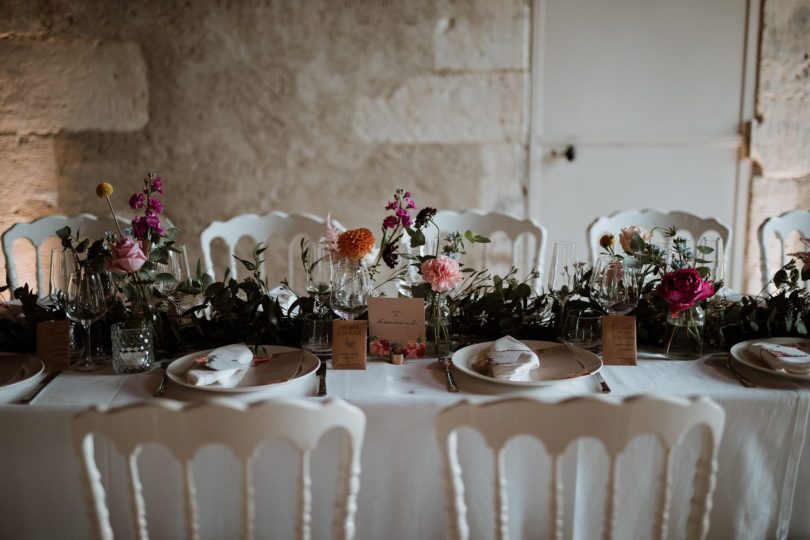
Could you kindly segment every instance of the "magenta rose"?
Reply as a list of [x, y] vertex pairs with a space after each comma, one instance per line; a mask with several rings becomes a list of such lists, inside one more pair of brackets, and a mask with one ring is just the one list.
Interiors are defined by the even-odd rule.
[[713, 295], [715, 291], [714, 286], [710, 281], [704, 281], [696, 269], [692, 268], [685, 268], [665, 273], [657, 289], [658, 294], [668, 303], [673, 314], [690, 308], [697, 303]]
[[423, 261], [420, 270], [424, 281], [429, 284], [434, 292], [445, 292], [450, 290], [457, 286], [462, 280], [462, 275], [457, 261], [445, 256], [440, 256]]
[[112, 258], [108, 265], [108, 270], [117, 274], [125, 274], [138, 271], [143, 266], [147, 259], [142, 250], [140, 244], [130, 237], [124, 236], [119, 239], [110, 247], [112, 254]]

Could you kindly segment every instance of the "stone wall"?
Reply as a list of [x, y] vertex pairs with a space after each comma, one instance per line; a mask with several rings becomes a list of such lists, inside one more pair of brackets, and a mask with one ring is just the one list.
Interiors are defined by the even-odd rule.
[[329, 211], [346, 225], [378, 228], [385, 201], [399, 185], [413, 190], [419, 203], [454, 209], [477, 207], [524, 212], [526, 161], [525, 89], [528, 79], [529, 7], [526, 0], [408, 0], [143, 1], [135, 2], [5, 0], [0, 6], [0, 192], [7, 210], [0, 219], [0, 229], [49, 213], [107, 212], [93, 188], [102, 179], [115, 184], [114, 205], [124, 215], [130, 214], [125, 202], [148, 169], [158, 171], [167, 182], [166, 212], [183, 231], [194, 259], [199, 231], [211, 221], [247, 212], [307, 211], [324, 216]]
[[757, 228], [768, 217], [793, 209], [810, 209], [810, 0], [765, 0], [762, 20], [757, 101], [757, 123], [753, 136], [753, 156], [757, 163], [757, 173], [752, 182], [747, 251], [746, 290], [755, 291], [761, 289], [761, 276], [757, 262], [759, 258], [759, 246], [756, 235]]

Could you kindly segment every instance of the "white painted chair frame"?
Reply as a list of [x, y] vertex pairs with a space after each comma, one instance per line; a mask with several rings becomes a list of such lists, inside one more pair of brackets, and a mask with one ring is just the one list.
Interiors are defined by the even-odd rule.
[[667, 212], [651, 209], [631, 210], [617, 212], [609, 216], [604, 216], [597, 219], [588, 226], [587, 233], [588, 247], [590, 251], [591, 262], [595, 262], [600, 252], [599, 240], [601, 236], [607, 233], [618, 235], [621, 229], [635, 225], [650, 229], [657, 227], [668, 227], [675, 226], [679, 230], [688, 231], [696, 241], [708, 232], [714, 232], [723, 240], [726, 267], [728, 267], [732, 236], [731, 230], [724, 224], [714, 218], [702, 218], [691, 213], [677, 211]]
[[775, 235], [779, 241], [779, 267], [783, 266], [786, 261], [786, 252], [784, 243], [791, 233], [798, 232], [805, 238], [810, 238], [810, 210], [793, 210], [781, 214], [781, 215], [768, 218], [758, 227], [758, 238], [761, 262], [762, 283], [765, 288], [778, 268], [771, 267], [768, 257], [768, 244]]
[[250, 405], [226, 400], [218, 400], [186, 406], [181, 403], [168, 400], [158, 400], [112, 410], [91, 409], [76, 416], [73, 423], [75, 449], [82, 460], [92, 517], [98, 536], [104, 540], [113, 538], [105, 492], [94, 456], [94, 433], [104, 434], [127, 459], [133, 521], [133, 536], [142, 540], [148, 539], [147, 522], [138, 465], [138, 455], [142, 445], [151, 442], [163, 443], [183, 466], [184, 486], [184, 508], [187, 538], [199, 539], [199, 514], [192, 468], [192, 461], [198, 449], [207, 444], [218, 443], [232, 450], [243, 466], [242, 538], [254, 539], [254, 494], [251, 466], [258, 447], [268, 438], [287, 439], [301, 455], [299, 486], [300, 513], [297, 522], [297, 539], [311, 539], [312, 503], [310, 465], [310, 457], [322, 436], [331, 429], [338, 428], [346, 432], [348, 439], [344, 446], [340, 466], [333, 536], [338, 539], [352, 539], [355, 533], [356, 500], [359, 487], [360, 459], [365, 429], [365, 415], [357, 408], [341, 400], [332, 400], [322, 403], [299, 400], [284, 400], [261, 402]]
[[[257, 242], [264, 242], [273, 250], [281, 243], [287, 249], [287, 274], [282, 277], [293, 278], [295, 261], [299, 261], [297, 251], [294, 256], [292, 250], [298, 247], [292, 243], [295, 238], [302, 236], [316, 242], [324, 235], [326, 219], [308, 213], [290, 214], [277, 210], [265, 215], [245, 214], [236, 216], [226, 221], [214, 221], [200, 233], [200, 242], [206, 271], [213, 272], [213, 262], [211, 254], [211, 244], [214, 239], [219, 238], [223, 239], [228, 247], [230, 256], [229, 267], [232, 278], [237, 275], [238, 263], [232, 256], [240, 239], [247, 236]], [[346, 229], [333, 218], [332, 223], [336, 230], [341, 231]], [[263, 278], [266, 274], [266, 268], [259, 269]]]
[[686, 533], [688, 539], [704, 539], [708, 530], [711, 502], [716, 480], [717, 448], [722, 435], [725, 413], [716, 403], [707, 398], [677, 400], [646, 396], [637, 396], [621, 401], [600, 397], [578, 397], [556, 403], [542, 402], [526, 398], [516, 398], [480, 404], [462, 402], [441, 412], [437, 420], [437, 431], [444, 462], [446, 499], [446, 512], [449, 538], [467, 540], [470, 536], [462, 471], [458, 456], [457, 429], [464, 427], [476, 429], [495, 453], [496, 473], [494, 494], [496, 538], [503, 540], [509, 537], [507, 487], [504, 458], [507, 442], [517, 435], [528, 434], [541, 441], [552, 458], [552, 484], [554, 492], [550, 498], [550, 539], [563, 539], [562, 479], [560, 473], [561, 457], [571, 442], [584, 437], [591, 437], [601, 441], [611, 461], [604, 515], [603, 538], [607, 540], [614, 537], [615, 515], [618, 507], [616, 474], [618, 456], [632, 439], [641, 434], [655, 434], [664, 446], [663, 489], [658, 499], [654, 538], [666, 539], [671, 502], [671, 452], [689, 430], [700, 424], [709, 428], [709, 440], [697, 462]]
[[[37, 290], [40, 297], [47, 295], [44, 272], [41, 263], [41, 247], [47, 238], [56, 237], [55, 232], [66, 226], [70, 227], [73, 235], [94, 240], [103, 238], [103, 234], [108, 231], [117, 232], [115, 221], [110, 217], [99, 218], [90, 214], [85, 213], [74, 216], [52, 215], [43, 217], [28, 223], [16, 223], [2, 234], [2, 245], [6, 264], [7, 282], [12, 289], [19, 286], [13, 255], [13, 243], [20, 238], [26, 238], [34, 245], [36, 256]], [[118, 221], [122, 229], [130, 226], [130, 222], [120, 217]]]
[[[463, 234], [467, 229], [477, 234], [491, 238], [494, 233], [503, 232], [512, 242], [512, 265], [520, 269], [528, 262], [542, 275], [547, 239], [547, 232], [545, 228], [532, 219], [523, 219], [509, 213], [487, 212], [476, 209], [472, 209], [462, 212], [443, 210], [438, 211], [434, 218], [434, 222], [438, 225], [442, 235], [457, 231]], [[486, 243], [471, 248], [483, 252], [483, 268], [488, 267], [488, 248]], [[519, 253], [517, 241], [522, 236], [526, 237], [525, 244], [528, 249], [528, 253]]]

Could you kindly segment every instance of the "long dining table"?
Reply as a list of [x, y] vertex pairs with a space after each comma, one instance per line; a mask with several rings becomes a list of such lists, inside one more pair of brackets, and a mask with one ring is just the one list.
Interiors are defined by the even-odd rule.
[[[616, 397], [647, 393], [669, 396], [707, 395], [717, 401], [726, 412], [726, 428], [719, 448], [717, 481], [709, 538], [810, 538], [810, 450], [805, 442], [810, 406], [810, 386], [737, 366], [757, 387], [745, 388], [727, 372], [701, 361], [639, 360], [637, 366], [604, 366], [601, 372]], [[400, 366], [372, 360], [365, 371], [327, 370], [328, 397], [315, 398], [315, 384], [306, 399], [342, 398], [361, 408], [367, 416], [357, 517], [357, 538], [443, 538], [445, 529], [443, 475], [434, 421], [441, 410], [461, 400], [484, 401], [518, 395], [550, 400], [600, 392], [592, 376], [541, 388], [517, 391], [456, 373], [460, 393], [447, 392], [444, 373], [434, 360], [420, 359]], [[30, 405], [8, 404], [0, 406], [0, 472], [0, 538], [88, 538], [92, 533], [81, 469], [71, 433], [71, 418], [90, 406], [115, 407], [151, 399], [163, 373], [158, 366], [147, 374], [117, 375], [108, 370], [92, 373], [62, 372]], [[267, 464], [257, 468], [257, 500], [259, 537], [292, 537], [296, 504], [294, 453], [281, 443], [271, 443], [266, 454]], [[212, 448], [194, 463], [211, 476], [197, 485], [203, 503], [202, 538], [229, 538], [238, 536], [238, 462], [216, 465], [225, 450]], [[179, 467], [157, 447], [145, 449], [141, 459], [158, 465], [158, 476], [144, 478], [149, 521], [158, 524], [152, 538], [175, 538], [183, 534]], [[314, 455], [316, 485], [314, 507], [315, 538], [328, 537], [334, 479], [329, 465], [340, 447], [340, 433], [329, 433]], [[129, 538], [125, 461], [101, 441], [97, 456], [106, 483], [116, 532]], [[465, 456], [474, 471], [468, 493], [474, 537], [492, 537], [487, 479], [492, 469], [484, 448]], [[536, 537], [547, 535], [540, 495], [533, 495], [548, 479], [539, 473], [511, 498], [512, 510], [523, 523], [515, 536]], [[170, 383], [165, 398], [186, 401], [211, 398], [212, 394]], [[583, 521], [600, 512], [574, 501], [567, 527], [580, 516]], [[532, 462], [513, 457], [509, 466], [531, 474]], [[592, 490], [578, 480], [568, 496], [576, 498], [579, 492]], [[269, 396], [260, 393], [237, 396], [243, 400], [262, 400]], [[589, 538], [589, 528], [578, 526], [579, 532], [565, 537]], [[629, 491], [648, 499], [648, 492], [631, 485]], [[650, 535], [630, 527], [634, 537], [644, 538]]]

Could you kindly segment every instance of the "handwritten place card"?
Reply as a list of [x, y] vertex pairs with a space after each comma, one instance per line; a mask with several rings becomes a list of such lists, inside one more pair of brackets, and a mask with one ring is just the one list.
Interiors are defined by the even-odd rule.
[[70, 366], [70, 321], [66, 320], [59, 320], [57, 321], [44, 321], [37, 324], [36, 336], [37, 340], [36, 351], [36, 355], [44, 363], [46, 370], [67, 370]]
[[636, 320], [634, 316], [604, 316], [602, 323], [602, 341], [603, 363], [607, 365], [636, 365], [637, 348], [636, 343]]
[[376, 297], [368, 299], [369, 334], [377, 339], [384, 339], [392, 343], [404, 344], [411, 340], [415, 340], [420, 337], [424, 338], [425, 332], [425, 316], [424, 299], [418, 298], [390, 298]]
[[367, 321], [363, 320], [334, 320], [332, 338], [332, 369], [355, 369], [366, 370]]

